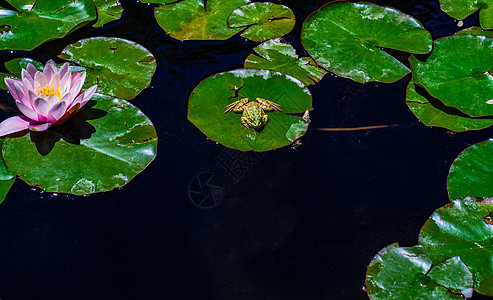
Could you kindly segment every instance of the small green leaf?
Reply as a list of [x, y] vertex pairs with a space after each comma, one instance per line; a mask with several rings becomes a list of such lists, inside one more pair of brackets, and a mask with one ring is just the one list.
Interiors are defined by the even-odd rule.
[[[0, 163], [0, 202], [1, 204], [4, 200], [11, 187], [15, 180], [15, 174], [12, 173], [8, 171], [7, 170], [3, 160]], [[0, 142], [3, 142], [3, 138], [1, 141]]]
[[[268, 70], [242, 69], [216, 74], [202, 81], [192, 92], [188, 104], [188, 119], [204, 133], [207, 137], [228, 147], [243, 150], [266, 151], [288, 145], [306, 133], [309, 121], [292, 114], [302, 114], [307, 110], [311, 110], [311, 94], [304, 84], [291, 76]], [[227, 105], [244, 98], [249, 98], [251, 102], [258, 98], [262, 98], [280, 105], [282, 112], [272, 111], [265, 112], [268, 117], [268, 123], [264, 125], [260, 133], [244, 126], [241, 121], [242, 114], [233, 112], [224, 113]]]
[[4, 81], [5, 78], [21, 78], [21, 71], [22, 69], [26, 69], [28, 63], [30, 63], [34, 65], [37, 69], [41, 71], [44, 69], [44, 65], [41, 63], [28, 58], [17, 58], [9, 61], [5, 63], [5, 67], [9, 73], [1, 73], [0, 71], [0, 88], [5, 90], [7, 89], [6, 85]]
[[298, 57], [293, 47], [280, 41], [280, 39], [272, 39], [265, 42], [254, 48], [256, 54], [252, 54], [247, 57], [244, 66], [246, 68], [267, 69], [293, 76], [302, 82], [306, 85], [316, 84], [327, 72], [323, 69], [317, 66], [315, 62], [309, 57]]
[[432, 96], [441, 100], [445, 105], [454, 107], [468, 115], [476, 117], [493, 115], [493, 105], [486, 102], [493, 99], [493, 78], [489, 72], [493, 69], [493, 39], [479, 36], [459, 35], [439, 39], [434, 42], [433, 52], [423, 63], [413, 56], [410, 59], [414, 82], [424, 87]]
[[242, 30], [229, 28], [227, 21], [230, 14], [238, 7], [249, 3], [249, 0], [183, 0], [177, 2], [155, 7], [155, 16], [158, 23], [161, 28], [172, 37], [179, 40], [226, 40]]
[[457, 256], [466, 264], [473, 275], [474, 281], [474, 290], [482, 294], [493, 296], [493, 210], [493, 201], [491, 198], [482, 200], [474, 197], [466, 197], [454, 201], [436, 210], [422, 228], [419, 237], [419, 244], [425, 248], [427, 254], [434, 263], [438, 263], [450, 258]]
[[478, 27], [474, 26], [474, 27], [467, 28], [455, 33], [455, 35], [465, 35], [484, 36], [489, 38], [493, 38], [493, 31], [489, 30], [484, 30], [480, 27]]
[[401, 247], [396, 243], [383, 248], [373, 259], [369, 264], [366, 276], [366, 290], [370, 299], [375, 300], [402, 299], [428, 299], [432, 300], [463, 299], [462, 295], [468, 298], [472, 297], [472, 292], [473, 282], [471, 273], [465, 264], [457, 257], [452, 258], [432, 267], [432, 261], [427, 257], [423, 247], [419, 245], [411, 247]]
[[81, 40], [66, 47], [59, 56], [60, 58], [71, 61], [86, 68], [87, 76], [84, 86], [86, 88], [96, 84], [98, 85], [98, 92], [107, 95], [113, 96], [127, 100], [133, 99], [139, 93], [144, 89], [148, 87], [156, 69], [156, 63], [155, 59], [147, 49], [140, 45], [134, 42], [119, 38], [99, 37], [95, 37]]
[[493, 118], [472, 118], [453, 108], [447, 107], [437, 99], [428, 95], [432, 101], [432, 102], [422, 95], [417, 92], [415, 84], [412, 82], [407, 86], [406, 99], [406, 104], [417, 118], [427, 126], [440, 127], [448, 129], [452, 131], [458, 132], [483, 129], [493, 125]]
[[[30, 50], [47, 41], [63, 37], [77, 26], [81, 26], [86, 23], [96, 18], [96, 10], [92, 0], [38, 0], [34, 5], [34, 1], [30, 0], [23, 1], [19, 0], [9, 1], [19, 11], [13, 11], [6, 9], [2, 10], [0, 14], [0, 50], [10, 49], [17, 50]], [[4, 8], [0, 4], [0, 9]]]
[[302, 41], [305, 48], [320, 66], [340, 76], [360, 82], [378, 81], [388, 83], [396, 81], [409, 73], [409, 69], [396, 59], [380, 48], [385, 48], [414, 53], [428, 53], [431, 49], [432, 38], [419, 22], [412, 17], [392, 8], [365, 3], [333, 2], [324, 6], [313, 14], [305, 21], [302, 31]]
[[487, 197], [493, 197], [493, 139], [472, 145], [459, 154], [452, 164], [449, 171], [447, 182], [447, 186], [450, 199], [455, 199], [466, 196]]
[[493, 1], [489, 0], [440, 0], [441, 9], [447, 13], [447, 14], [456, 19], [463, 19], [480, 9], [480, 22], [481, 26], [485, 29], [493, 29]]
[[120, 19], [122, 14], [123, 9], [121, 3], [117, 0], [93, 0], [96, 6], [98, 14], [98, 18], [96, 24], [92, 25], [95, 27], [100, 27], [104, 25], [109, 22]]
[[277, 38], [289, 33], [294, 28], [295, 22], [295, 17], [293, 12], [286, 6], [269, 2], [260, 3], [260, 1], [242, 6], [233, 11], [228, 20], [228, 24], [230, 28], [237, 28], [246, 29], [241, 34], [242, 37], [255, 41], [262, 41], [274, 38]]
[[[98, 103], [91, 108], [85, 106], [79, 113], [66, 123], [43, 132], [33, 132], [17, 138], [7, 138], [4, 142], [2, 152], [8, 170], [16, 174], [29, 185], [36, 186], [50, 192], [57, 192], [81, 195], [111, 190], [126, 184], [134, 177], [145, 169], [156, 156], [157, 142], [156, 132], [151, 122], [140, 110], [124, 100], [96, 94], [93, 98]], [[106, 111], [107, 115], [102, 116]]]

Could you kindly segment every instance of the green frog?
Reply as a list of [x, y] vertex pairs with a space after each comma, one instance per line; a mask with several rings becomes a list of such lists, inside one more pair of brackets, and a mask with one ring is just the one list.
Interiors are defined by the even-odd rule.
[[282, 111], [279, 105], [271, 101], [261, 98], [256, 98], [256, 101], [250, 101], [249, 98], [244, 98], [234, 102], [226, 106], [224, 113], [227, 113], [233, 111], [237, 113], [242, 113], [241, 121], [244, 126], [251, 129], [259, 131], [264, 125], [268, 123], [268, 117], [265, 111]]

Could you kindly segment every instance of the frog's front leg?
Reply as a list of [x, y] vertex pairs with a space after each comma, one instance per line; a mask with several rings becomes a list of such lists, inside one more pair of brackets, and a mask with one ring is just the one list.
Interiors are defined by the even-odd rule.
[[262, 124], [264, 125], [268, 123], [268, 116], [266, 113], [262, 118]]
[[282, 111], [279, 104], [273, 102], [262, 98], [256, 98], [257, 101], [261, 107], [264, 111]]
[[243, 112], [244, 108], [245, 105], [249, 102], [249, 98], [243, 98], [243, 99], [236, 101], [226, 106], [225, 109], [227, 109], [223, 112], [226, 113], [233, 111], [237, 113], [239, 113]]
[[249, 121], [248, 123], [248, 118], [242, 116], [241, 119], [241, 123], [246, 127], [250, 129], [253, 129], [253, 127], [251, 127]]

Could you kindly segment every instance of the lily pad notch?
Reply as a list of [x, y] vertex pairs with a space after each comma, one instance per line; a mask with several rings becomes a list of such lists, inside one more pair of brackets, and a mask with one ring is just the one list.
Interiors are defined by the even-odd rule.
[[80, 40], [75, 43], [68, 45], [58, 57], [72, 62], [86, 69], [87, 75], [85, 86], [94, 84], [98, 84], [98, 92], [104, 94], [120, 98], [126, 100], [130, 100], [134, 98], [144, 89], [148, 87], [157, 67], [156, 61], [152, 54], [144, 47], [132, 41], [120, 38], [110, 37], [95, 37]]
[[378, 82], [391, 83], [400, 79], [410, 72], [408, 68], [392, 56], [380, 48], [384, 48], [419, 54], [428, 53], [432, 48], [432, 37], [416, 19], [393, 8], [383, 7], [368, 3], [353, 3], [341, 1], [327, 4], [310, 15], [304, 23], [301, 36], [303, 46], [318, 64], [334, 74], [362, 83], [371, 82]]
[[236, 29], [245, 29], [239, 36], [258, 42], [280, 37], [291, 32], [295, 24], [295, 15], [289, 8], [283, 5], [269, 2], [255, 2], [239, 7], [232, 12], [228, 19], [228, 27]]

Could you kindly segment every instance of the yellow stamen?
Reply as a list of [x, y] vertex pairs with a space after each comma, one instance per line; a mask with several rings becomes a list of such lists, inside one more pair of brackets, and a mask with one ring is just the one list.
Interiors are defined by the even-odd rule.
[[58, 88], [56, 89], [56, 93], [54, 87], [50, 86], [47, 85], [47, 86], [40, 88], [39, 87], [38, 95], [43, 94], [47, 96], [54, 95], [56, 95], [60, 100], [61, 96]]

